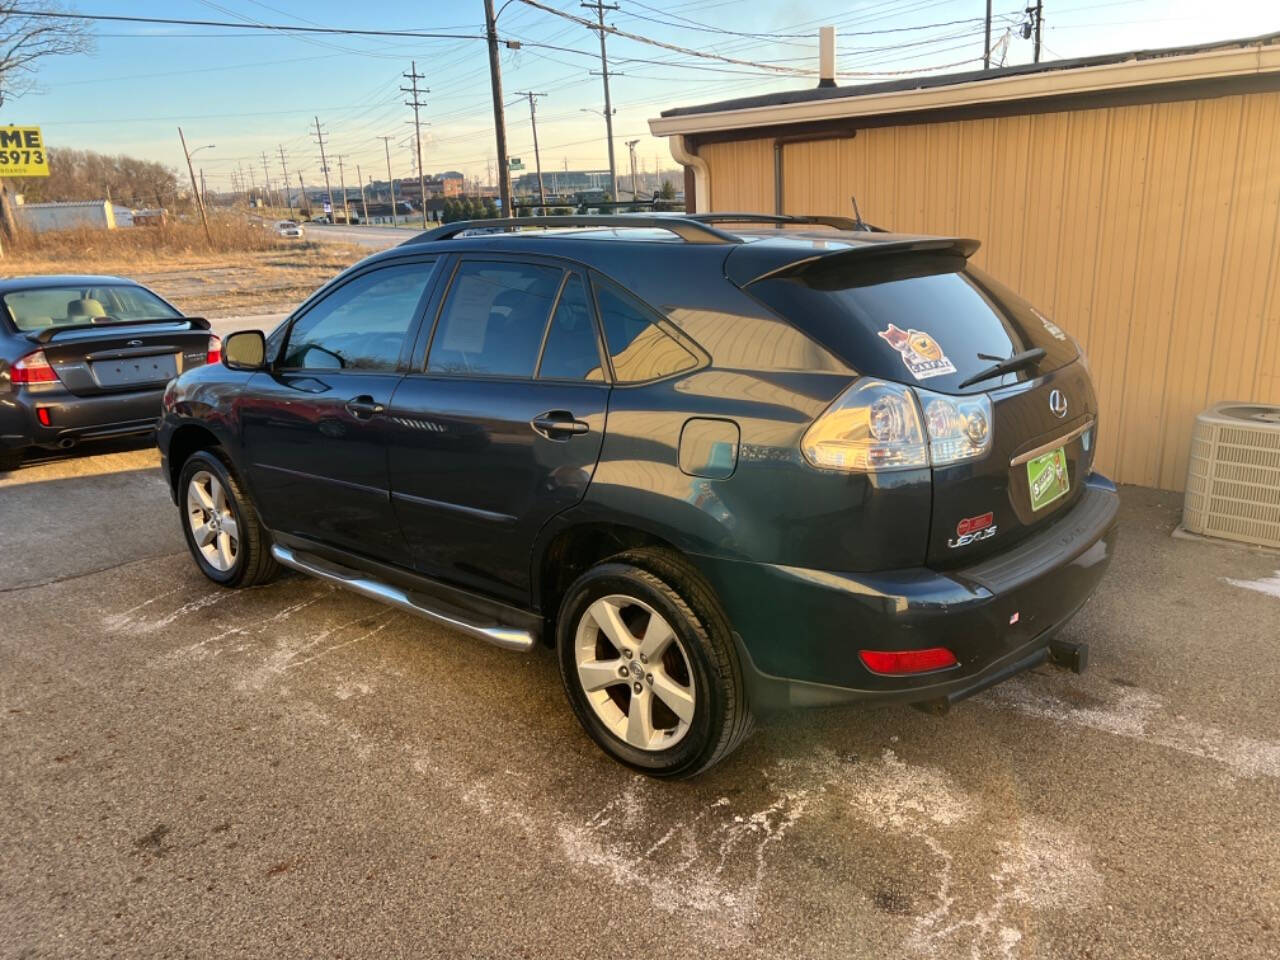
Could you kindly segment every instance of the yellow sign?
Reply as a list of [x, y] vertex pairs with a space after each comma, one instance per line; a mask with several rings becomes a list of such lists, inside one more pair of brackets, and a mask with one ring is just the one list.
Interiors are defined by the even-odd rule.
[[48, 159], [39, 126], [2, 126], [0, 130], [0, 178], [13, 177], [49, 177]]

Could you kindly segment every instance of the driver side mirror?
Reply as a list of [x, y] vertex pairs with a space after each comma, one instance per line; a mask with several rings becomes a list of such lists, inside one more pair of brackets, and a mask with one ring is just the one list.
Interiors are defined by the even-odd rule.
[[222, 349], [223, 363], [228, 369], [250, 371], [266, 369], [266, 344], [264, 334], [257, 330], [234, 332], [225, 338]]

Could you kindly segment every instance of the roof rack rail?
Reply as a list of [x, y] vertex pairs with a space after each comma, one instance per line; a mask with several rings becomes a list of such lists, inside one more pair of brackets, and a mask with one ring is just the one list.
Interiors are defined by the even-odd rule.
[[688, 243], [738, 244], [743, 242], [740, 238], [692, 218], [683, 216], [622, 215], [569, 215], [468, 220], [451, 223], [417, 235], [401, 244], [405, 245], [446, 240], [470, 230], [503, 229], [526, 227], [553, 228], [596, 227], [635, 228], [655, 228], [669, 231]]
[[780, 225], [787, 224], [810, 224], [827, 226], [842, 230], [857, 231], [886, 232], [881, 228], [849, 217], [818, 215], [765, 214], [741, 212], [724, 212], [689, 215], [685, 218], [708, 224], [723, 223], [772, 223]]

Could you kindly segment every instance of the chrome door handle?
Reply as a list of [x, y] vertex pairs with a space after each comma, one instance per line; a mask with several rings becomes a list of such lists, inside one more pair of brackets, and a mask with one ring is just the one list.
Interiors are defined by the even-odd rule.
[[586, 434], [589, 430], [589, 426], [586, 422], [576, 419], [572, 413], [565, 411], [550, 411], [530, 420], [530, 425], [535, 432], [549, 439], [558, 440], [568, 439], [572, 435]]
[[345, 404], [346, 411], [354, 418], [362, 420], [369, 419], [378, 414], [384, 412], [385, 408], [383, 404], [375, 402], [371, 396], [363, 395], [352, 399]]

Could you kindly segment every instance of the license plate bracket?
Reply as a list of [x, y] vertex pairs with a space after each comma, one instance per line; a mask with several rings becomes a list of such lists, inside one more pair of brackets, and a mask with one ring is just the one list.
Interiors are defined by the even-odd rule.
[[101, 388], [115, 388], [166, 383], [178, 374], [176, 359], [172, 353], [133, 358], [95, 361], [90, 365], [93, 375]]
[[1036, 512], [1065, 496], [1069, 492], [1070, 484], [1065, 446], [1058, 448], [1027, 461], [1027, 478], [1032, 511]]

